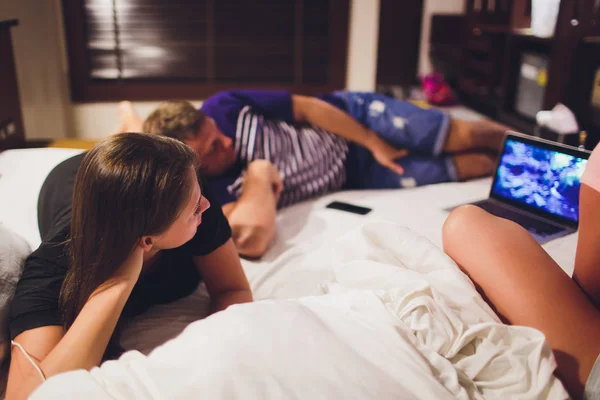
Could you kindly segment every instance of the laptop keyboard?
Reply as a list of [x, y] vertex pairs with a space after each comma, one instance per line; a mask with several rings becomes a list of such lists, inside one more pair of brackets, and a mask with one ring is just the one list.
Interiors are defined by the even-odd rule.
[[549, 236], [555, 234], [564, 230], [564, 228], [562, 227], [547, 223], [543, 221], [498, 205], [488, 201], [478, 204], [477, 205], [492, 214], [499, 217], [511, 220], [520, 225], [530, 232], [542, 236]]

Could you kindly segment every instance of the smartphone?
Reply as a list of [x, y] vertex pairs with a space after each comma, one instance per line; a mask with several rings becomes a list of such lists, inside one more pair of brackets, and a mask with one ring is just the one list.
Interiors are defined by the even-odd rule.
[[357, 214], [361, 215], [365, 215], [372, 211], [372, 209], [337, 201], [329, 203], [326, 207], [327, 208], [339, 210]]

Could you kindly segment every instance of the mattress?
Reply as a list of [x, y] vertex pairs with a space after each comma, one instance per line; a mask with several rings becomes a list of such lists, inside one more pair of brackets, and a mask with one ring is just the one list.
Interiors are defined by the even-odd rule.
[[[490, 178], [463, 183], [447, 183], [411, 189], [368, 191], [347, 191], [334, 193], [284, 209], [277, 216], [278, 232], [274, 244], [260, 261], [242, 261], [256, 299], [276, 299], [295, 298], [318, 293], [320, 283], [332, 277], [333, 269], [318, 259], [310, 258], [312, 254], [332, 243], [343, 234], [367, 222], [384, 220], [401, 224], [422, 235], [441, 248], [441, 228], [448, 214], [446, 208], [486, 198], [491, 184]], [[25, 149], [0, 152], [0, 221], [22, 236], [35, 248], [39, 245], [40, 239], [37, 224], [37, 197], [43, 181], [51, 169], [63, 160], [76, 154], [82, 150], [56, 149]], [[164, 341], [175, 336], [190, 322], [208, 314], [208, 297], [202, 285], [193, 295], [170, 304], [155, 306], [143, 315], [133, 320], [126, 328], [122, 345], [126, 348], [134, 348], [147, 352]], [[577, 237], [573, 234], [544, 244], [544, 248], [568, 274], [572, 275]], [[335, 200], [372, 208], [372, 212], [364, 216], [326, 208], [327, 204]]]
[[42, 185], [50, 171], [61, 162], [66, 159], [80, 153], [83, 150], [55, 148], [39, 148], [37, 149], [22, 149], [5, 151], [0, 153], [0, 221], [27, 240], [33, 249], [37, 248], [41, 241], [38, 227], [37, 214], [37, 200]]

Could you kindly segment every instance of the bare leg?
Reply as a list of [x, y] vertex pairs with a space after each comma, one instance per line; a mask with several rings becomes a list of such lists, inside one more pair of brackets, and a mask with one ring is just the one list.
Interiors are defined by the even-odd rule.
[[600, 231], [597, 224], [600, 220], [600, 209], [597, 204], [600, 204], [600, 192], [599, 192], [586, 184], [582, 184], [580, 190], [579, 217], [579, 232], [573, 279], [579, 284], [592, 300], [596, 306], [600, 308], [600, 263], [600, 251], [598, 251], [598, 243], [600, 243]]
[[127, 101], [123, 101], [119, 103], [119, 108], [120, 122], [121, 124], [115, 133], [134, 132], [142, 132], [143, 121], [135, 111], [131, 102]]
[[494, 158], [488, 154], [480, 153], [469, 153], [465, 154], [455, 155], [453, 158], [458, 174], [460, 180], [467, 180], [487, 176], [492, 174], [495, 164]]
[[464, 206], [454, 211], [448, 218], [443, 228], [444, 249], [472, 279], [485, 299], [505, 321], [511, 324], [533, 327], [543, 332], [554, 352], [558, 365], [556, 373], [572, 396], [576, 398], [581, 397], [586, 380], [600, 351], [598, 336], [600, 332], [600, 311], [596, 309], [577, 285], [538, 244], [528, 232], [513, 222], [495, 217], [475, 206]]
[[471, 121], [467, 121], [456, 119], [451, 119], [448, 137], [443, 150], [451, 153], [474, 149], [487, 149], [499, 152], [505, 132], [511, 128], [489, 120]]

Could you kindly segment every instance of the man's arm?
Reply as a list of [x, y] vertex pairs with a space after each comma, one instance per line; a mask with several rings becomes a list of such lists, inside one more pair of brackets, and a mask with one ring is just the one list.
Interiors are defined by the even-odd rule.
[[241, 263], [232, 239], [229, 239], [226, 243], [205, 256], [198, 256], [194, 257], [194, 263], [201, 274], [211, 298], [211, 312], [217, 312], [223, 310], [231, 305], [253, 301], [250, 287], [241, 265]]
[[400, 166], [393, 161], [409, 153], [404, 149], [397, 149], [386, 142], [375, 132], [362, 125], [349, 115], [328, 103], [317, 98], [298, 95], [292, 95], [292, 104], [294, 119], [297, 122], [305, 122], [338, 135], [356, 143], [368, 149], [379, 163], [400, 174], [404, 172], [401, 166]]
[[266, 160], [256, 160], [249, 164], [243, 184], [241, 197], [237, 201], [223, 206], [223, 211], [228, 220], [232, 230], [233, 239], [239, 253], [243, 256], [250, 258], [260, 258], [268, 248], [275, 236], [276, 230], [276, 211], [277, 203], [282, 187], [281, 179], [275, 166]]
[[292, 103], [294, 118], [296, 122], [305, 122], [341, 136], [362, 146], [368, 148], [374, 140], [378, 137], [376, 133], [361, 124], [349, 115], [336, 107], [326, 102], [315, 97], [296, 95], [292, 95]]

